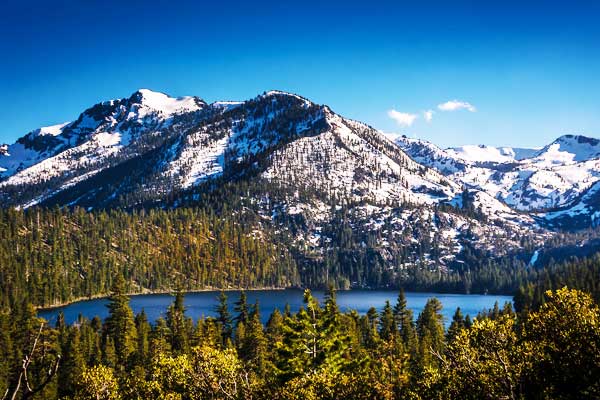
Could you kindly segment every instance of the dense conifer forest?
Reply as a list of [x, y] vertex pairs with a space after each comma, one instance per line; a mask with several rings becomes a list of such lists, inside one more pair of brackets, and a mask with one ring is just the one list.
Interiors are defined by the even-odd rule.
[[[280, 234], [266, 229], [250, 214], [227, 213], [183, 206], [174, 210], [86, 211], [82, 209], [34, 208], [25, 211], [0, 209], [0, 395], [5, 399], [400, 399], [595, 399], [600, 397], [600, 255], [526, 268], [507, 259], [481, 260], [482, 255], [466, 248], [467, 256], [477, 261], [471, 268], [440, 272], [416, 267], [405, 276], [380, 275], [376, 256], [369, 257], [372, 242], [359, 241], [343, 216], [328, 228], [335, 242], [321, 260], [304, 259], [280, 241]], [[419, 315], [412, 315], [401, 289], [395, 304], [386, 303], [361, 315], [354, 311], [340, 312], [335, 290], [354, 276], [362, 276], [373, 286], [388, 279], [393, 286], [427, 290], [490, 290], [515, 294], [514, 309], [510, 304], [500, 305], [471, 317], [457, 309], [448, 329], [444, 328], [440, 301], [432, 297]], [[293, 314], [288, 307], [274, 311], [264, 326], [257, 304], [248, 304], [244, 294], [236, 304], [228, 304], [226, 292], [221, 292], [215, 316], [194, 321], [186, 315], [183, 292], [194, 289], [308, 286], [317, 288], [330, 286], [324, 302], [320, 304], [306, 288], [303, 309]], [[108, 318], [80, 319], [68, 326], [60, 316], [54, 327], [37, 317], [36, 308], [100, 295], [110, 295]], [[164, 318], [151, 325], [143, 311], [135, 316], [129, 306], [129, 293], [161, 290], [177, 293]]]
[[[9, 209], [0, 209], [0, 306], [8, 308], [25, 299], [38, 308], [67, 303], [79, 299], [108, 295], [115, 276], [124, 277], [127, 293], [166, 292], [179, 288], [183, 290], [298, 287], [325, 288], [331, 285], [343, 289], [354, 287], [373, 288], [404, 288], [408, 290], [465, 293], [519, 293], [539, 300], [545, 290], [560, 288], [562, 284], [597, 291], [597, 257], [565, 264], [550, 261], [546, 267], [527, 267], [522, 261], [509, 257], [491, 258], [473, 248], [466, 247], [461, 254], [467, 262], [451, 269], [429, 268], [420, 264], [402, 268], [402, 248], [391, 262], [381, 258], [381, 238], [369, 233], [360, 234], [353, 230], [343, 208], [323, 233], [332, 238], [325, 252], [312, 255], [310, 250], [302, 251], [287, 241], [290, 232], [276, 232], [254, 214], [230, 212], [224, 204], [216, 211], [206, 208], [183, 207], [174, 209], [86, 211], [82, 209], [34, 208], [24, 211]], [[421, 252], [435, 252], [436, 242], [424, 241], [421, 245]], [[551, 271], [558, 281], [547, 281]], [[537, 294], [532, 293], [532, 284], [540, 288]], [[291, 231], [295, 230], [293, 221], [287, 221]]]
[[187, 317], [182, 292], [177, 293], [164, 318], [150, 325], [144, 312], [134, 315], [130, 307], [123, 277], [114, 279], [109, 305], [109, 315], [105, 320], [81, 318], [69, 327], [60, 315], [55, 327], [36, 317], [33, 307], [24, 302], [9, 313], [0, 313], [0, 394], [10, 399], [374, 399], [597, 399], [600, 395], [600, 310], [590, 295], [578, 290], [564, 288], [545, 292], [543, 305], [526, 304], [527, 311], [514, 312], [509, 302], [471, 318], [456, 310], [449, 329], [445, 330], [440, 312], [443, 305], [432, 297], [415, 320], [401, 290], [395, 304], [386, 303], [380, 313], [373, 307], [365, 316], [354, 312], [341, 312], [337, 304], [335, 290], [331, 289], [321, 305], [307, 288], [304, 295], [304, 307], [294, 314], [288, 308], [273, 311], [265, 327], [261, 322], [258, 304], [247, 304], [245, 294], [233, 305], [228, 304], [226, 293], [221, 292], [216, 316], [193, 321]]
[[243, 221], [217, 215], [197, 209], [186, 208], [169, 211], [152, 210], [128, 213], [117, 210], [91, 213], [80, 209], [69, 211], [56, 209], [34, 209], [26, 212], [9, 209], [0, 211], [0, 305], [7, 307], [24, 299], [37, 306], [46, 306], [68, 302], [76, 299], [108, 294], [115, 275], [125, 278], [127, 292], [163, 291], [178, 287], [188, 290], [209, 288], [248, 287], [286, 287], [300, 284], [296, 265], [286, 250], [274, 244]]

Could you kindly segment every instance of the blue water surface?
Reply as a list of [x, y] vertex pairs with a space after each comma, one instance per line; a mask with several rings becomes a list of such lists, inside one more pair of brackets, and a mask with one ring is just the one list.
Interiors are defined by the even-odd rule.
[[[501, 308], [505, 302], [512, 302], [512, 297], [497, 295], [474, 295], [406, 292], [408, 307], [414, 312], [415, 318], [422, 309], [429, 298], [435, 297], [439, 299], [443, 306], [442, 313], [448, 326], [457, 307], [460, 307], [464, 315], [470, 314], [472, 318], [480, 311], [492, 308], [497, 301]], [[249, 304], [254, 304], [258, 299], [260, 307], [261, 317], [264, 323], [268, 320], [270, 314], [277, 308], [282, 311], [286, 304], [290, 305], [292, 311], [298, 311], [303, 304], [303, 291], [298, 289], [289, 289], [285, 290], [255, 290], [246, 292]], [[396, 302], [398, 292], [389, 290], [350, 290], [337, 292], [337, 300], [341, 311], [355, 310], [362, 314], [366, 313], [371, 306], [381, 311], [387, 299], [393, 306]], [[76, 302], [62, 307], [39, 311], [39, 315], [54, 324], [57, 316], [60, 311], [64, 312], [66, 322], [70, 324], [76, 321], [80, 314], [90, 319], [97, 315], [103, 319], [108, 315], [108, 300], [104, 298]], [[168, 306], [173, 302], [174, 296], [167, 294], [132, 295], [130, 304], [135, 314], [144, 309], [150, 322], [154, 322], [158, 317], [165, 317]], [[186, 314], [196, 320], [204, 316], [214, 316], [219, 291], [187, 292], [185, 298]], [[231, 312], [233, 313], [233, 303], [238, 300], [240, 295], [240, 291], [228, 291], [227, 294]], [[313, 291], [314, 295], [322, 302], [324, 295], [324, 291]]]

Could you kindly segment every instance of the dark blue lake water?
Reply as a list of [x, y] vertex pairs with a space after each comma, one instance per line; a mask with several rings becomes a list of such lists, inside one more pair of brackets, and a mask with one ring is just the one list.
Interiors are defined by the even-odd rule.
[[[511, 296], [420, 293], [406, 293], [408, 307], [414, 311], [415, 318], [423, 308], [428, 298], [436, 297], [441, 301], [443, 308], [442, 313], [448, 326], [457, 307], [460, 307], [464, 315], [470, 314], [472, 318], [480, 311], [494, 307], [495, 302], [499, 302], [500, 308], [506, 302], [512, 302]], [[258, 299], [263, 322], [267, 321], [269, 316], [276, 307], [282, 311], [286, 303], [290, 304], [292, 311], [297, 311], [303, 304], [303, 290], [290, 289], [288, 290], [267, 290], [247, 291], [248, 303], [253, 304]], [[387, 290], [353, 290], [337, 292], [337, 299], [341, 310], [348, 310], [353, 309], [364, 315], [371, 306], [381, 310], [387, 300], [395, 304], [398, 292]], [[39, 315], [54, 324], [57, 316], [60, 311], [64, 312], [67, 323], [74, 323], [80, 314], [90, 319], [97, 315], [104, 319], [108, 313], [106, 306], [108, 299], [96, 299], [77, 302], [63, 307], [39, 311]], [[174, 296], [167, 294], [132, 295], [130, 304], [135, 314], [144, 309], [150, 322], [154, 322], [158, 317], [165, 317], [167, 308], [172, 303]], [[216, 315], [214, 311], [217, 301], [218, 291], [187, 293], [185, 297], [186, 313], [196, 321], [199, 317]], [[240, 291], [231, 291], [227, 293], [231, 312], [233, 312], [233, 303], [239, 299]], [[314, 291], [313, 293], [321, 302], [324, 296], [324, 291]]]

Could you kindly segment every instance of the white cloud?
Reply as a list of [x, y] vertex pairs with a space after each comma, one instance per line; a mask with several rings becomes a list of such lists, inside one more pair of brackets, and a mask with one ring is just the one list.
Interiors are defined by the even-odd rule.
[[427, 111], [423, 111], [423, 115], [424, 119], [428, 122], [431, 122], [433, 117], [434, 111], [432, 110], [425, 110]]
[[388, 111], [388, 116], [396, 121], [397, 124], [401, 126], [411, 126], [413, 123], [418, 117], [418, 115], [414, 114], [400, 112], [396, 110], [393, 109]]
[[465, 109], [471, 112], [476, 112], [476, 108], [471, 104], [470, 103], [457, 100], [451, 100], [444, 103], [438, 105], [438, 109], [442, 111], [455, 111], [463, 109]]

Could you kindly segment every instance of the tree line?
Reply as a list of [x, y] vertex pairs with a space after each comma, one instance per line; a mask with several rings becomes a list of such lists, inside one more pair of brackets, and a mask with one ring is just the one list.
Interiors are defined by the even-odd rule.
[[307, 289], [304, 294], [304, 306], [295, 314], [288, 308], [274, 310], [265, 326], [261, 321], [258, 304], [248, 304], [244, 293], [231, 309], [224, 291], [220, 294], [215, 316], [192, 321], [186, 314], [183, 292], [177, 292], [164, 317], [150, 325], [144, 312], [133, 315], [122, 277], [116, 277], [109, 303], [109, 315], [105, 320], [80, 318], [69, 327], [60, 316], [53, 328], [37, 317], [34, 309], [26, 303], [12, 314], [0, 313], [0, 394], [7, 398], [58, 399], [264, 399], [456, 399], [592, 399], [600, 397], [600, 310], [590, 295], [578, 290], [565, 288], [545, 292], [546, 301], [537, 308], [515, 314], [509, 304], [479, 313], [473, 320], [457, 309], [447, 331], [440, 311], [443, 305], [435, 298], [429, 299], [421, 313], [414, 319], [401, 290], [395, 304], [386, 303], [381, 311], [372, 308], [363, 316], [354, 311], [340, 312], [334, 289], [329, 290], [322, 304]]
[[0, 308], [9, 309], [24, 299], [36, 306], [48, 306], [109, 293], [115, 276], [124, 277], [127, 292], [168, 291], [178, 286], [185, 290], [209, 288], [268, 287], [283, 287], [299, 285], [300, 281], [295, 263], [287, 250], [268, 239], [268, 231], [254, 229], [253, 225], [237, 218], [220, 216], [205, 210], [190, 208], [124, 212], [119, 210], [88, 212], [80, 208], [71, 210], [35, 208], [27, 211], [0, 208]]

